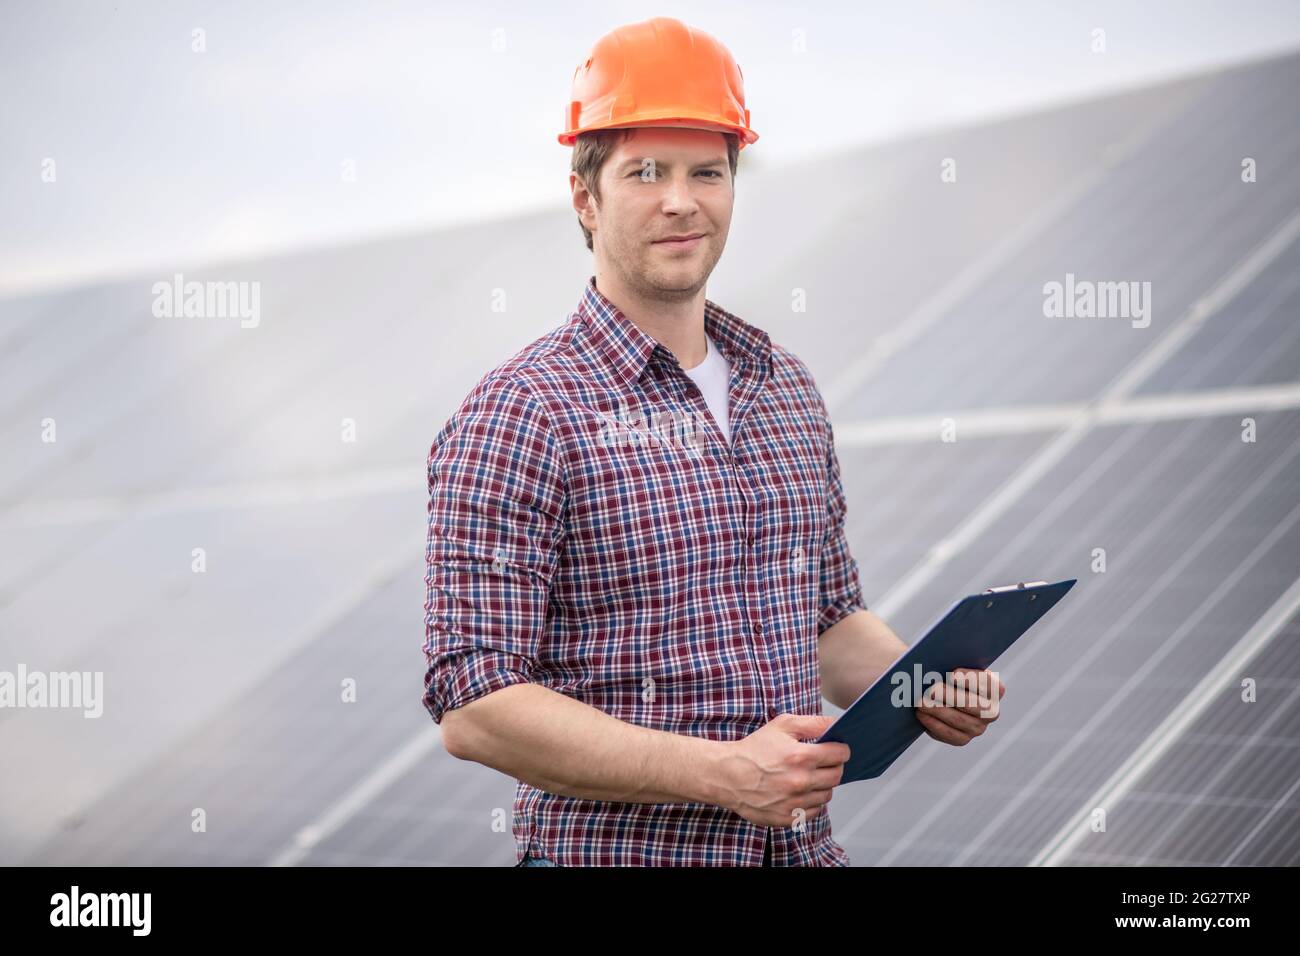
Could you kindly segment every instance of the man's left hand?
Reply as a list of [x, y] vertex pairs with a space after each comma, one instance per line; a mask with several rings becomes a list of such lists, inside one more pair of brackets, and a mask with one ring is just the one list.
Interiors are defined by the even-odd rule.
[[975, 737], [983, 734], [991, 722], [997, 719], [1000, 699], [1005, 693], [1005, 686], [993, 671], [961, 667], [949, 674], [945, 683], [931, 685], [922, 696], [922, 706], [917, 709], [917, 718], [932, 738], [956, 746], [964, 746]]

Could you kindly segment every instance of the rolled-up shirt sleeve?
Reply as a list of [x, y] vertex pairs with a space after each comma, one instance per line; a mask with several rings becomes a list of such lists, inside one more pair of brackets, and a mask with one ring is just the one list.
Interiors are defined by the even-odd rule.
[[827, 499], [828, 517], [826, 534], [822, 548], [819, 590], [820, 608], [817, 627], [819, 635], [853, 612], [866, 609], [860, 582], [858, 565], [851, 553], [845, 530], [846, 502], [839, 463], [834, 444], [833, 428], [823, 403], [822, 409], [827, 441]]
[[563, 538], [566, 486], [561, 459], [548, 418], [524, 385], [504, 376], [481, 381], [435, 438], [428, 460], [428, 526], [426, 554], [425, 674], [423, 704], [437, 724], [446, 712], [504, 687], [531, 680], [545, 630], [550, 588]]

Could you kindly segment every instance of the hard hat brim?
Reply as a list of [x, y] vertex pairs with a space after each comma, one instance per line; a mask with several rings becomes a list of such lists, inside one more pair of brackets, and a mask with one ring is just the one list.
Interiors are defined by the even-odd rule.
[[594, 124], [559, 134], [557, 138], [561, 145], [572, 146], [580, 133], [609, 129], [649, 127], [674, 127], [700, 129], [736, 134], [740, 141], [740, 148], [757, 141], [759, 135], [754, 131], [741, 126], [720, 123], [710, 118], [684, 115], [676, 111], [671, 115], [656, 117], [651, 115], [631, 120], [624, 118], [600, 124]]

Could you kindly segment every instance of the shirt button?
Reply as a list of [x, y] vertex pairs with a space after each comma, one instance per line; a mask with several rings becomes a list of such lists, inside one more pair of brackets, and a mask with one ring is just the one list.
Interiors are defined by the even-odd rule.
[[763, 631], [763, 627], [761, 623], [755, 622], [753, 625], [753, 633], [756, 635], [761, 635]]

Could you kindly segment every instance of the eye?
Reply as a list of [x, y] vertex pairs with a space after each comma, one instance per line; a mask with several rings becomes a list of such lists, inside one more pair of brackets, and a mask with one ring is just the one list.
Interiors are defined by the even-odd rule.
[[[655, 177], [652, 176], [648, 177], [644, 175], [644, 170], [632, 170], [627, 175], [627, 179], [634, 176], [643, 178], [647, 181], [654, 181]], [[719, 179], [724, 178], [723, 174], [719, 171], [715, 170], [701, 170], [699, 174]]]

